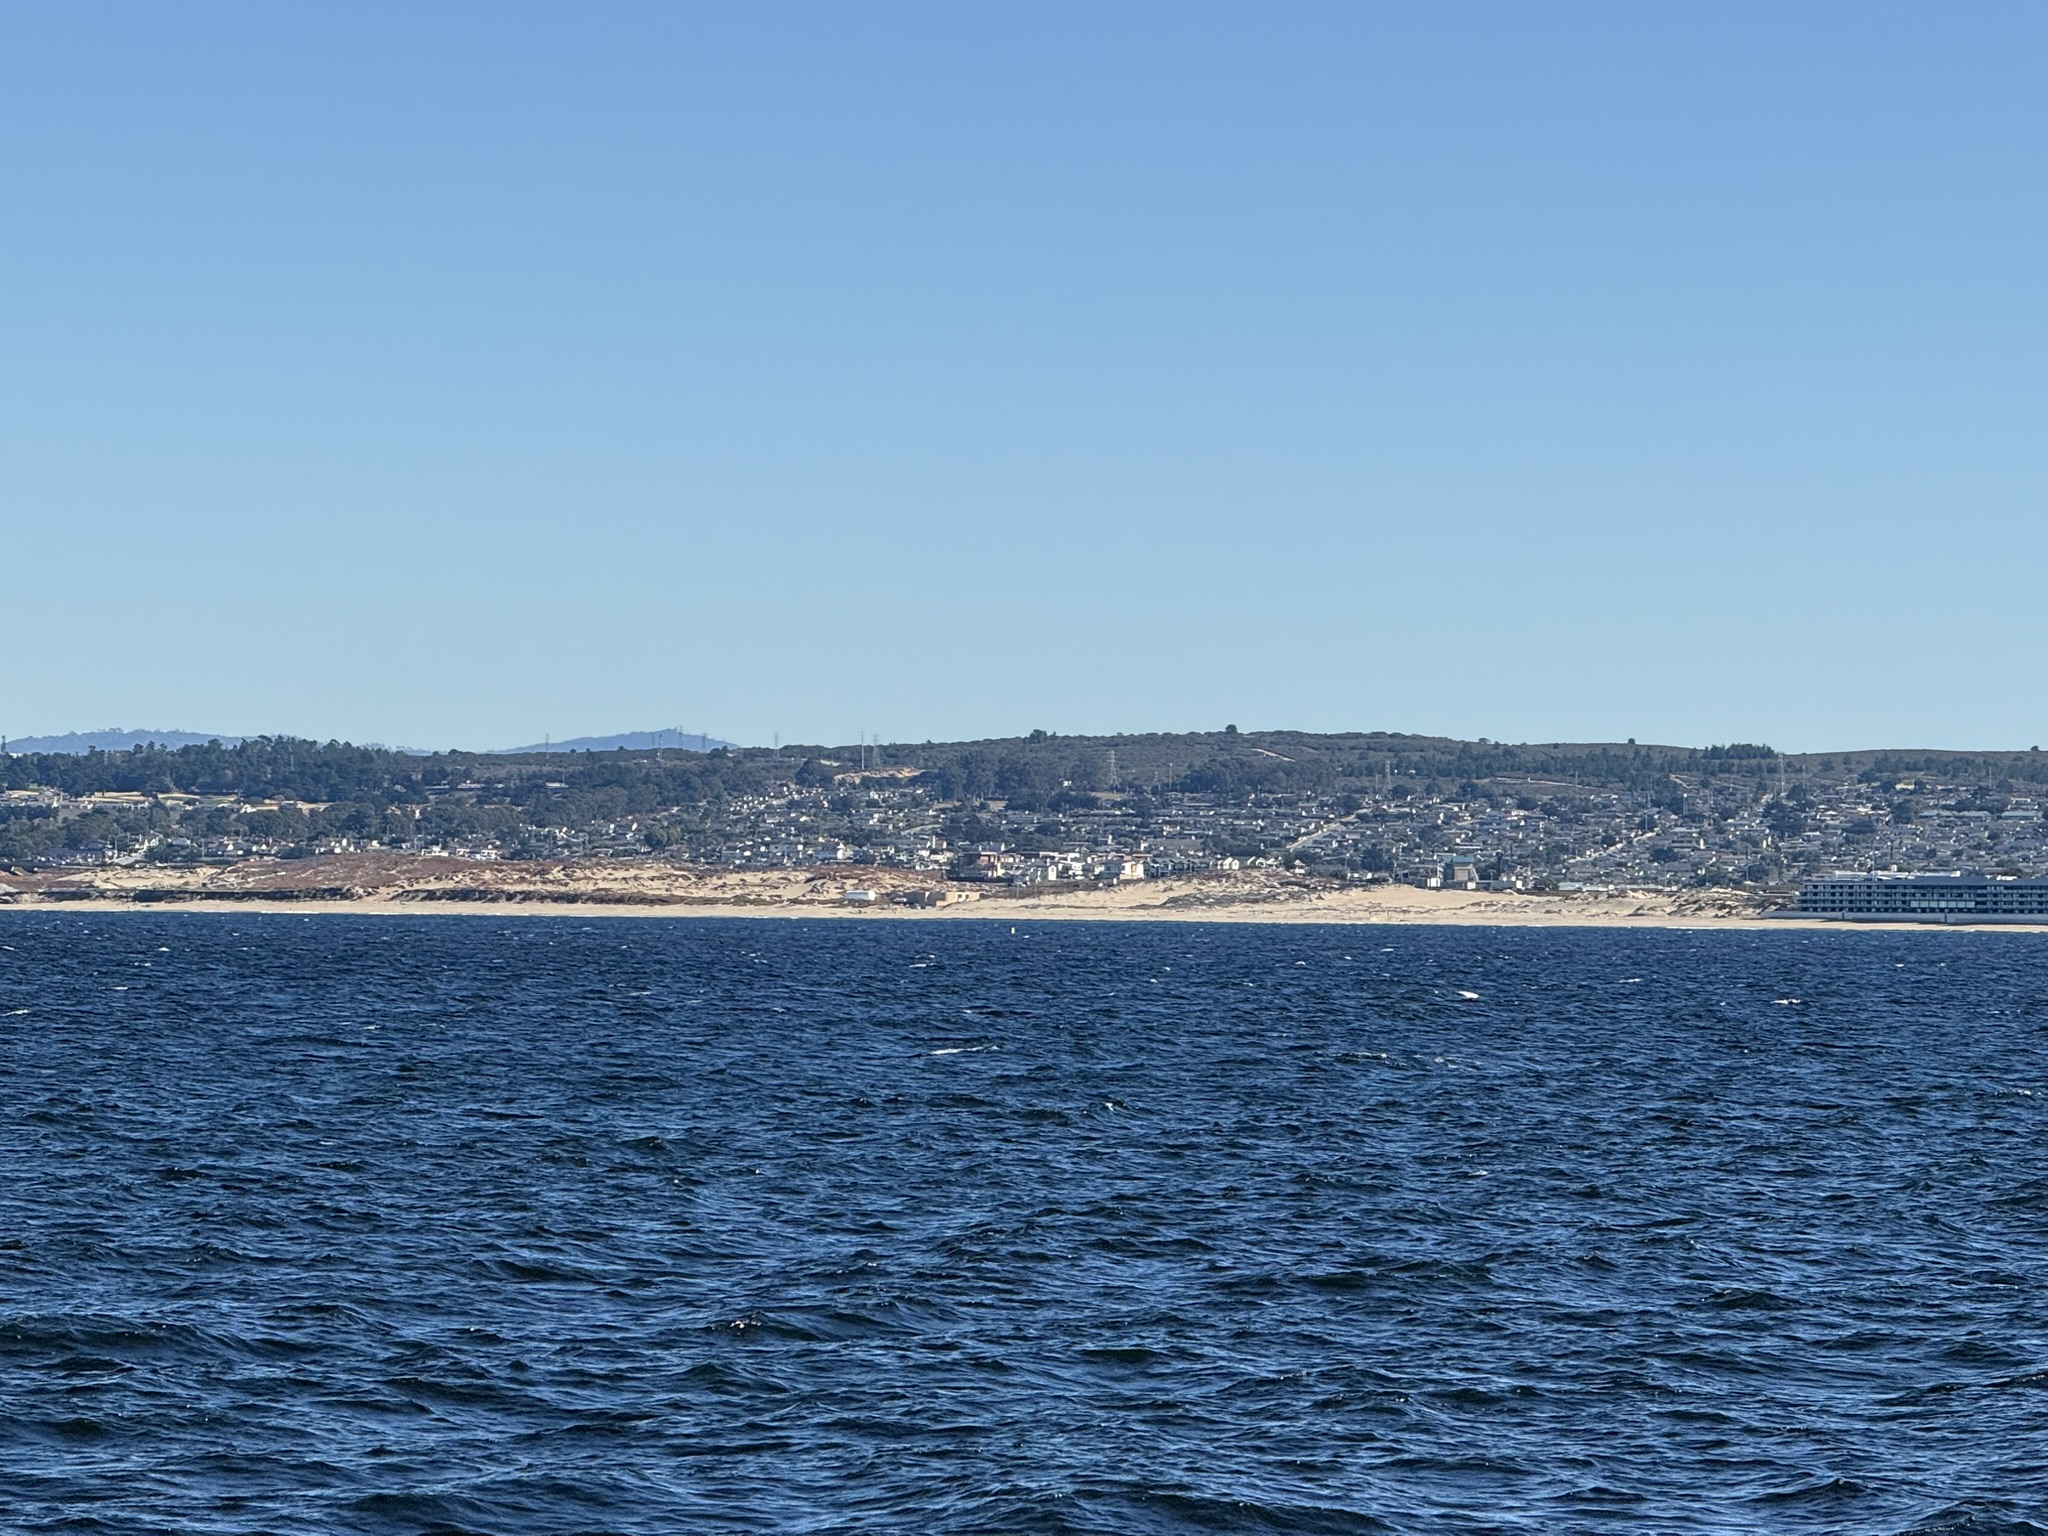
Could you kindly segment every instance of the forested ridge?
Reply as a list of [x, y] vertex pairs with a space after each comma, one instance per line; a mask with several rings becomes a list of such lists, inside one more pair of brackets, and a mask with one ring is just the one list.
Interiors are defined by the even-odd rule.
[[521, 807], [588, 790], [622, 793], [630, 810], [704, 802], [786, 781], [818, 782], [859, 768], [916, 770], [942, 798], [1035, 798], [1061, 788], [1141, 788], [1213, 793], [1329, 791], [1347, 780], [1418, 778], [1435, 784], [1517, 778], [1551, 779], [1590, 789], [1645, 789], [1678, 774], [1768, 778], [1814, 774], [1940, 773], [1958, 779], [2048, 783], [2048, 760], [2039, 751], [1967, 752], [1896, 750], [1796, 755], [1748, 744], [1694, 748], [1647, 744], [1514, 744], [1380, 733], [1225, 732], [1069, 738], [1039, 731], [1025, 737], [946, 743], [858, 745], [728, 749], [702, 754], [671, 750], [507, 755], [451, 752], [424, 756], [339, 742], [270, 737], [169, 749], [149, 745], [128, 751], [0, 756], [0, 789], [50, 788], [72, 797], [111, 792], [407, 805], [454, 793]]

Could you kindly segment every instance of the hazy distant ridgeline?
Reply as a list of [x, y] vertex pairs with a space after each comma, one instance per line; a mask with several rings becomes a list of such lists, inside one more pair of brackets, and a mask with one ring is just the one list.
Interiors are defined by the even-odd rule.
[[94, 751], [128, 751], [138, 746], [154, 745], [172, 749], [218, 741], [226, 745], [233, 745], [245, 739], [239, 736], [210, 733], [111, 728], [106, 730], [8, 739], [4, 744], [9, 752], [31, 754], [82, 754]]
[[[217, 742], [230, 747], [249, 739], [234, 734], [111, 728], [107, 730], [0, 739], [0, 748], [19, 754], [84, 754], [95, 751], [126, 752], [143, 745], [174, 749]], [[514, 755], [618, 750], [673, 750], [708, 752], [736, 745], [704, 734], [665, 729], [595, 737], [582, 737], [506, 749], [492, 749], [495, 755]], [[392, 749], [413, 756], [431, 755], [413, 748], [401, 747]]]
[[708, 752], [737, 745], [699, 733], [686, 733], [675, 729], [626, 733], [601, 737], [581, 737], [499, 750], [495, 755], [520, 755], [624, 750], [631, 751], [679, 750], [697, 752]]

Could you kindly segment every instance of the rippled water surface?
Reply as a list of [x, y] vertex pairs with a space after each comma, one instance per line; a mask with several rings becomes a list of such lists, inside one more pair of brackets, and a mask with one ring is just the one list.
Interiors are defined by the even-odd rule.
[[2048, 1512], [2048, 943], [2029, 935], [1877, 932], [1724, 934], [904, 922], [755, 923], [9, 913], [0, 936], [0, 1524], [9, 1530], [269, 1532], [1093, 1531], [2038, 1531]]

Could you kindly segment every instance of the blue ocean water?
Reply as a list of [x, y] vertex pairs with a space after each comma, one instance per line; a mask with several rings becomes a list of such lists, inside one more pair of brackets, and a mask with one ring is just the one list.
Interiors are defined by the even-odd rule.
[[1155, 925], [98, 915], [13, 912], [0, 931], [0, 1528], [68, 1532], [1871, 1532], [2039, 1532], [2048, 1509], [2048, 940], [2023, 934], [1573, 932]]

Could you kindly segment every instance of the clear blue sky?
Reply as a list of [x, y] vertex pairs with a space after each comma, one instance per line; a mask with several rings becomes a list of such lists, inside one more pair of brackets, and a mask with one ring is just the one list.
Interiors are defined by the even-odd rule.
[[1788, 748], [2048, 742], [2042, 590], [2048, 565], [2048, 8], [2012, 5], [744, 4], [29, 5], [0, 6], [0, 656], [0, 730], [12, 735], [126, 724], [482, 746], [668, 724], [751, 742], [1255, 726], [1416, 730], [1508, 739], [1766, 740]]

